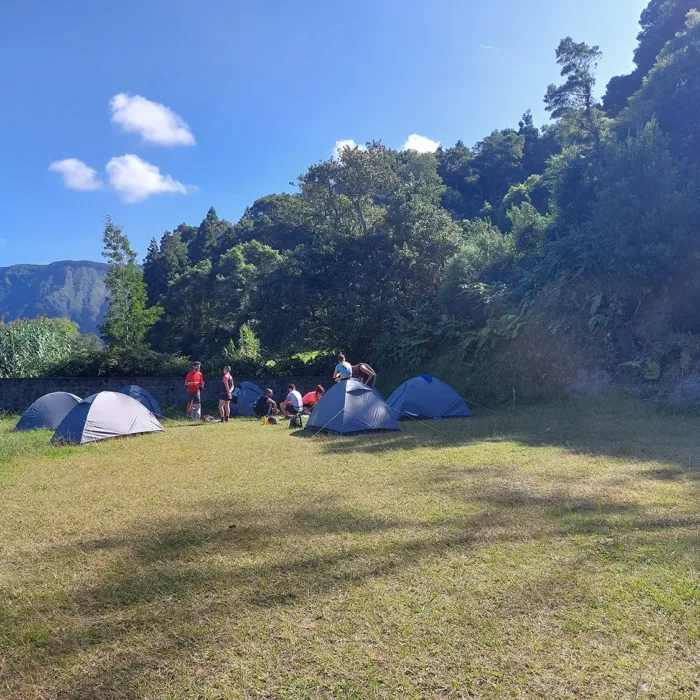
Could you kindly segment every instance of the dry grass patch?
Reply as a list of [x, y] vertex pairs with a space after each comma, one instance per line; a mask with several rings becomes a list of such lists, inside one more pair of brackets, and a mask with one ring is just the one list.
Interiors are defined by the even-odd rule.
[[405, 425], [401, 434], [311, 438], [249, 420], [197, 427], [173, 426], [166, 433], [67, 449], [47, 447], [48, 435], [10, 435], [7, 421], [0, 426], [0, 696], [32, 698], [426, 697], [691, 698], [700, 696], [698, 555], [700, 432], [697, 417], [663, 415], [640, 405], [609, 400], [526, 409], [472, 419]]

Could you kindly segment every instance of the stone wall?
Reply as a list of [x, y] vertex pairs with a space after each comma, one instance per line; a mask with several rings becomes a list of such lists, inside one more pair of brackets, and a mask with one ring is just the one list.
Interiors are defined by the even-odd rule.
[[[22, 379], [0, 379], [0, 412], [21, 413], [37, 399], [48, 393], [56, 391], [66, 391], [83, 398], [100, 391], [110, 390], [116, 391], [129, 384], [139, 385], [151, 393], [162, 406], [183, 405], [187, 402], [184, 384], [184, 377], [94, 377], [58, 378]], [[288, 383], [294, 383], [302, 394], [311, 390], [319, 383], [328, 389], [332, 384], [332, 378], [304, 377], [280, 377], [276, 378], [248, 378], [262, 388], [272, 388], [275, 393], [275, 400], [279, 401], [286, 396]], [[205, 376], [205, 385], [202, 395], [203, 405], [218, 403], [221, 384], [218, 376]], [[248, 379], [236, 377], [236, 383], [241, 383]]]

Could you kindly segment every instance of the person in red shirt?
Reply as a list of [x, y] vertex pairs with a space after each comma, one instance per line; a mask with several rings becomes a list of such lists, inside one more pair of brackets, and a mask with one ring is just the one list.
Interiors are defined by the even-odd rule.
[[323, 387], [319, 384], [314, 390], [305, 394], [302, 399], [304, 407], [313, 408], [323, 395], [324, 395], [325, 391]]
[[201, 390], [204, 386], [203, 375], [201, 372], [201, 362], [194, 362], [192, 371], [187, 374], [185, 381], [185, 387], [187, 391], [188, 399], [186, 414], [189, 417], [193, 403], [201, 403]]

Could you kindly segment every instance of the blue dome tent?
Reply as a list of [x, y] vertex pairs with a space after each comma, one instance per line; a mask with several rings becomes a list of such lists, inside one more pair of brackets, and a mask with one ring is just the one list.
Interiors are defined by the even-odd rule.
[[144, 406], [136, 400], [119, 392], [103, 391], [89, 397], [78, 404], [67, 414], [56, 430], [52, 438], [52, 442], [61, 443], [84, 444], [110, 438], [153, 432], [163, 432], [163, 428], [155, 416]]
[[161, 417], [163, 416], [161, 408], [158, 402], [148, 391], [137, 385], [128, 385], [119, 390], [119, 393], [121, 393], [131, 397], [138, 401], [156, 416]]
[[378, 392], [354, 379], [350, 379], [339, 382], [327, 391], [315, 407], [306, 425], [306, 429], [324, 430], [343, 435], [380, 430], [400, 430], [399, 424]]
[[251, 382], [245, 381], [241, 384], [241, 393], [238, 400], [238, 414], [244, 416], [254, 416], [253, 408], [255, 401], [265, 392], [259, 386]]
[[472, 413], [462, 397], [451, 387], [443, 381], [428, 375], [421, 375], [405, 382], [396, 389], [386, 401], [395, 417], [420, 417], [429, 418], [470, 417]]
[[32, 403], [23, 414], [15, 427], [15, 431], [25, 431], [43, 429], [55, 430], [65, 417], [82, 399], [70, 393], [64, 392], [53, 392], [43, 396]]

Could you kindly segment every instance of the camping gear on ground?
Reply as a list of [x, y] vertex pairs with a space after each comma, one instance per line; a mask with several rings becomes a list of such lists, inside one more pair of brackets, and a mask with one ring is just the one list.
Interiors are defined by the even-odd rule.
[[295, 428], [299, 429], [303, 428], [302, 413], [298, 413], [291, 415], [289, 425], [290, 429]]
[[323, 399], [317, 404], [306, 425], [306, 429], [324, 430], [343, 435], [380, 430], [400, 430], [399, 425], [379, 393], [355, 379], [349, 379], [337, 383], [325, 393]]
[[201, 403], [197, 402], [192, 402], [189, 413], [188, 418], [193, 421], [202, 421]]
[[163, 428], [157, 418], [144, 406], [136, 400], [119, 392], [104, 391], [88, 397], [78, 404], [67, 414], [56, 430], [52, 438], [52, 442], [61, 443], [84, 444], [110, 438], [152, 432], [163, 432]]
[[241, 385], [241, 392], [238, 403], [238, 414], [245, 416], [253, 416], [254, 414], [253, 407], [258, 397], [264, 394], [264, 391], [258, 386], [252, 382], [244, 381]]
[[157, 417], [162, 417], [163, 415], [158, 401], [145, 389], [137, 385], [128, 385], [119, 390], [120, 393], [130, 396], [141, 403]]
[[396, 418], [406, 417], [415, 418], [423, 417], [433, 419], [455, 417], [470, 417], [472, 413], [462, 397], [451, 387], [444, 382], [429, 375], [420, 375], [401, 384], [390, 396], [387, 400], [387, 404]]
[[68, 413], [81, 402], [81, 398], [67, 392], [53, 392], [43, 396], [32, 403], [23, 414], [14, 429], [16, 431], [23, 431], [43, 429], [55, 430]]

